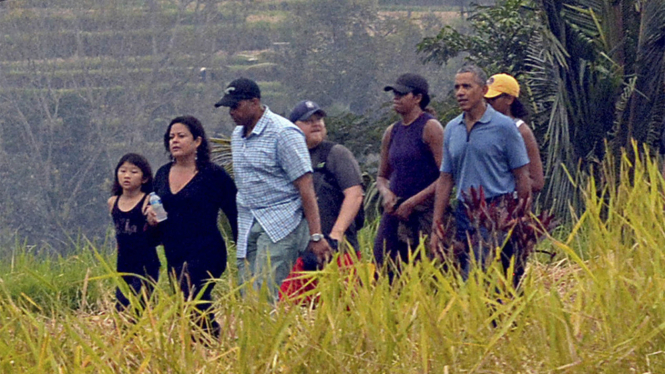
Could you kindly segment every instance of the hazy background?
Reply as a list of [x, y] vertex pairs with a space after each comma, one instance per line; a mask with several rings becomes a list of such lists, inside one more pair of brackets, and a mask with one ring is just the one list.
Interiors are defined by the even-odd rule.
[[263, 102], [278, 114], [288, 113], [294, 104], [305, 97], [319, 102], [330, 113], [329, 125], [332, 136], [350, 146], [367, 171], [374, 171], [381, 133], [391, 119], [390, 96], [381, 89], [403, 72], [418, 72], [428, 77], [435, 100], [447, 97], [457, 63], [444, 68], [421, 64], [415, 45], [424, 37], [435, 35], [445, 24], [463, 28], [462, 13], [469, 7], [466, 0], [317, 0], [297, 1], [245, 0], [227, 1], [205, 0], [80, 0], [34, 1], [6, 0], [0, 6], [0, 245], [26, 239], [29, 244], [46, 245], [60, 252], [82, 236], [99, 241], [107, 236], [110, 220], [106, 204], [116, 162], [127, 151], [146, 154], [155, 172], [167, 159], [161, 140], [169, 120], [178, 115], [191, 114], [202, 120], [210, 136], [229, 135], [234, 126], [226, 110], [213, 108], [226, 84], [240, 75], [257, 80], [263, 92]]

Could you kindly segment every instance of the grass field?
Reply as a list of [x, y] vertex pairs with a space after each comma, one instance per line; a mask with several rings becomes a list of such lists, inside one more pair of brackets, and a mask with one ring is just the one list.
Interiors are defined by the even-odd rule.
[[[231, 268], [216, 284], [215, 313], [224, 331], [216, 342], [203, 335], [187, 316], [194, 302], [183, 302], [178, 294], [173, 294], [163, 278], [157, 288], [157, 302], [149, 305], [135, 324], [113, 310], [114, 275], [112, 249], [82, 242], [70, 257], [50, 257], [28, 246], [18, 244], [1, 259], [0, 278], [0, 373], [15, 373], [381, 373], [660, 373], [665, 366], [665, 251], [664, 185], [657, 166], [649, 160], [632, 163], [621, 160], [621, 183], [615, 188], [599, 188], [592, 180], [587, 187], [587, 208], [569, 228], [542, 242], [541, 248], [559, 253], [553, 262], [533, 258], [520, 294], [507, 287], [499, 269], [473, 273], [467, 282], [426, 260], [407, 267], [399, 281], [391, 287], [383, 277], [374, 282], [365, 259], [351, 280], [332, 265], [320, 273], [320, 302], [316, 309], [267, 303], [261, 294], [240, 298]], [[375, 228], [364, 229], [360, 244], [367, 250]], [[610, 162], [605, 163], [605, 180], [610, 183], [617, 178]]]

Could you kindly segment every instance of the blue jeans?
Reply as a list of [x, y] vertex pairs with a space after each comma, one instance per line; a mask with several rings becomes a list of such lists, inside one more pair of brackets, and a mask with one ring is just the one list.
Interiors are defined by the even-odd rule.
[[[465, 243], [467, 250], [457, 259], [460, 265], [460, 269], [463, 279], [467, 279], [468, 277], [471, 265], [471, 258], [470, 254], [472, 253], [476, 264], [481, 264], [482, 268], [485, 269], [486, 264], [493, 254], [494, 247], [494, 243], [501, 245], [506, 239], [507, 232], [497, 232], [495, 238], [490, 237], [492, 234], [482, 225], [478, 228], [480, 232], [480, 236], [485, 244], [477, 243], [473, 243], [472, 248], [469, 248], [469, 238], [476, 234], [477, 229], [468, 218], [464, 204], [460, 201], [454, 212], [454, 216], [456, 221], [456, 239]], [[513, 278], [513, 285], [516, 287], [524, 274], [525, 264], [523, 264], [517, 255], [515, 245], [509, 239], [501, 250], [501, 261], [504, 269], [508, 270], [512, 256], [516, 256]], [[497, 199], [488, 199], [488, 204]]]

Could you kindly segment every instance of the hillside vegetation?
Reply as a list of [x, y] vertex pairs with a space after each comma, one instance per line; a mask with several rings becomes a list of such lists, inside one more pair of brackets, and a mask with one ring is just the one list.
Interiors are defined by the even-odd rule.
[[415, 44], [427, 33], [433, 34], [446, 22], [460, 23], [457, 8], [416, 5], [413, 12], [395, 14], [385, 10], [376, 0], [251, 1], [181, 0], [102, 0], [46, 2], [34, 0], [0, 1], [0, 118], [0, 177], [4, 181], [0, 193], [0, 243], [12, 243], [15, 239], [44, 244], [58, 252], [70, 247], [80, 233], [96, 241], [104, 237], [109, 221], [105, 205], [115, 162], [126, 152], [138, 152], [147, 156], [155, 170], [167, 160], [162, 143], [163, 132], [170, 118], [189, 113], [202, 120], [210, 136], [229, 134], [234, 125], [224, 109], [215, 110], [212, 104], [219, 99], [223, 87], [236, 77], [244, 76], [256, 80], [262, 89], [263, 102], [277, 113], [287, 113], [295, 103], [304, 98], [316, 100], [331, 113], [331, 133], [354, 125], [356, 118], [373, 136], [354, 138], [351, 147], [362, 161], [378, 149], [380, 133], [390, 119], [385, 103], [390, 97], [381, 88], [406, 70], [425, 74], [442, 97], [447, 93], [452, 70], [422, 65], [417, 56]]

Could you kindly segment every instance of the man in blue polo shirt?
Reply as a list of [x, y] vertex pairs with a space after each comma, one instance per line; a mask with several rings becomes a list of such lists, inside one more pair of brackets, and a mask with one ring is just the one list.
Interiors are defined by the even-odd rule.
[[303, 132], [287, 119], [275, 114], [261, 102], [261, 94], [258, 85], [250, 79], [240, 78], [231, 82], [224, 91], [224, 96], [214, 106], [229, 107], [229, 113], [237, 126], [232, 135], [232, 154], [235, 182], [237, 187], [238, 223], [237, 262], [240, 281], [244, 282], [255, 276], [254, 287], [259, 288], [267, 278], [271, 298], [277, 300], [279, 287], [290, 271], [297, 259], [308, 247], [323, 262], [331, 255], [331, 250], [321, 231], [319, 213], [313, 184], [311, 163]]
[[[496, 111], [484, 101], [484, 96], [488, 89], [486, 84], [487, 76], [481, 69], [473, 65], [466, 65], [456, 73], [454, 89], [457, 101], [463, 113], [448, 123], [444, 131], [443, 159], [439, 179], [437, 180], [433, 228], [430, 242], [431, 250], [437, 253], [442, 233], [438, 228], [443, 218], [443, 213], [448, 205], [453, 186], [455, 186], [458, 200], [462, 200], [462, 191], [468, 192], [471, 187], [477, 188], [482, 187], [488, 200], [494, 199], [517, 192], [519, 198], [527, 199], [531, 191], [528, 170], [529, 160], [524, 143], [513, 121], [508, 117]], [[458, 240], [466, 242], [467, 234], [473, 233], [473, 229], [464, 210], [464, 204], [459, 204], [455, 213]], [[478, 262], [488, 254], [489, 248], [474, 248], [474, 256]], [[468, 256], [460, 259], [463, 275], [468, 273]]]

